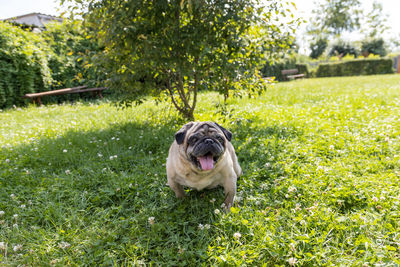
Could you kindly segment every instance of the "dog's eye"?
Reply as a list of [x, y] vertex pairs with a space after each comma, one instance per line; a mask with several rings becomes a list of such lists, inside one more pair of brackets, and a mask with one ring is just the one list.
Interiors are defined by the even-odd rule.
[[188, 141], [190, 141], [188, 142], [192, 144], [195, 143], [198, 139], [198, 138], [194, 136], [190, 137]]
[[217, 135], [216, 138], [219, 142], [224, 143], [224, 141], [225, 141], [223, 137], [219, 135]]

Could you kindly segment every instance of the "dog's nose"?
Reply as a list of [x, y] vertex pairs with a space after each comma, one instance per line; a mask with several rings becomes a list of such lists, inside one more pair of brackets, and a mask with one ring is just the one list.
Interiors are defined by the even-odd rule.
[[204, 143], [208, 145], [212, 144], [215, 142], [213, 140], [208, 138], [209, 139], [205, 139]]

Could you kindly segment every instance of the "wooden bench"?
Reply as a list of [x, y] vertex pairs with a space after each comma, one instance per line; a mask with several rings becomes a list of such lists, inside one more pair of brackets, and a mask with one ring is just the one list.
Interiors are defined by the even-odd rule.
[[103, 98], [101, 91], [108, 89], [107, 87], [89, 88], [86, 87], [88, 86], [77, 86], [79, 87], [68, 88], [55, 90], [36, 93], [25, 94], [25, 95], [21, 97], [25, 98], [32, 99], [35, 104], [36, 102], [40, 105], [42, 105], [41, 98], [41, 97], [46, 96], [60, 95], [78, 93], [92, 92], [92, 95], [95, 96], [97, 95], [99, 98]]
[[305, 76], [305, 74], [300, 74], [298, 73], [298, 69], [290, 69], [286, 70], [282, 70], [281, 72], [285, 80], [291, 80], [299, 78], [304, 78]]

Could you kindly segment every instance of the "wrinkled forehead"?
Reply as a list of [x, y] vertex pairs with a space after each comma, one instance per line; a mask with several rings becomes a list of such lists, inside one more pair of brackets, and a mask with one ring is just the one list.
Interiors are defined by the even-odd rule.
[[220, 131], [216, 125], [214, 123], [210, 122], [205, 122], [207, 123], [200, 123], [196, 125], [191, 129], [191, 133], [189, 135], [196, 133], [196, 134], [209, 135], [218, 133]]

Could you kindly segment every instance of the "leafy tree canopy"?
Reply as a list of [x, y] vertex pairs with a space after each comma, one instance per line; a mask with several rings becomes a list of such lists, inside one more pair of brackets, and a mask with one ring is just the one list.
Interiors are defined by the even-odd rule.
[[328, 43], [327, 39], [323, 38], [321, 38], [316, 41], [310, 44], [311, 54], [310, 52], [310, 57], [314, 59], [316, 59], [322, 55], [326, 49], [328, 45]]
[[360, 25], [360, 20], [362, 15], [362, 11], [360, 8], [360, 4], [361, 4], [359, 0], [325, 0], [325, 2], [319, 3], [316, 8], [312, 11], [313, 15], [308, 28], [308, 32], [310, 35], [325, 36], [330, 36], [339, 37], [342, 32], [346, 31], [350, 32], [354, 30], [359, 29]]
[[[80, 10], [86, 25], [105, 48], [102, 65], [112, 87], [127, 91], [137, 98], [150, 93], [157, 95], [168, 95], [176, 108], [186, 119], [194, 119], [194, 110], [196, 105], [198, 89], [214, 89], [228, 97], [231, 91], [238, 96], [243, 90], [250, 94], [258, 92], [263, 88], [262, 81], [258, 74], [258, 70], [266, 60], [272, 58], [288, 47], [292, 40], [291, 34], [300, 21], [293, 19], [287, 6], [290, 3], [273, 0], [262, 1], [254, 0], [223, 0], [219, 1], [209, 0], [128, 0], [124, 1], [98, 0], [72, 0], [63, 2], [73, 2], [75, 9]], [[290, 18], [281, 22], [277, 19], [283, 16]]]

